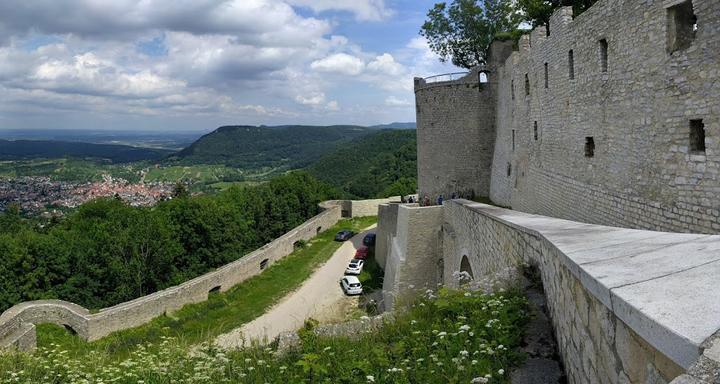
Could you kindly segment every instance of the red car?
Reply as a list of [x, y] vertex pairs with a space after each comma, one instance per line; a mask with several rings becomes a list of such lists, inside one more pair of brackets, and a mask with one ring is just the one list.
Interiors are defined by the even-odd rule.
[[364, 246], [359, 247], [357, 250], [354, 258], [356, 259], [365, 260], [367, 259], [369, 252], [369, 251], [368, 247]]

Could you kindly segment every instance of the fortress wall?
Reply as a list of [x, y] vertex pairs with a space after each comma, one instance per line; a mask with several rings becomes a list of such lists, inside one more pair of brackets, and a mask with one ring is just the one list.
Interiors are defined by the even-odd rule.
[[34, 324], [49, 323], [68, 326], [82, 338], [91, 341], [96, 340], [117, 331], [142, 325], [157, 317], [177, 310], [188, 304], [201, 302], [207, 300], [209, 292], [215, 290], [226, 291], [245, 280], [260, 273], [272, 264], [293, 252], [296, 242], [302, 240], [307, 241], [336, 224], [340, 220], [343, 206], [357, 207], [352, 215], [368, 215], [372, 212], [377, 212], [379, 203], [386, 203], [393, 199], [377, 199], [357, 204], [347, 203], [343, 201], [328, 201], [320, 204], [324, 211], [270, 243], [251, 253], [225, 266], [179, 285], [133, 300], [100, 310], [98, 313], [92, 314], [86, 309], [76, 304], [58, 300], [33, 301], [17, 304], [0, 315], [0, 348], [15, 347], [21, 350], [32, 350], [35, 346], [35, 337]]
[[[720, 200], [716, 199], [720, 186], [720, 67], [720, 2], [708, 0], [692, 0], [697, 22], [696, 36], [687, 48], [668, 54], [668, 37], [674, 29], [669, 25], [668, 8], [683, 1], [601, 0], [574, 20], [570, 8], [561, 8], [551, 17], [549, 37], [541, 28], [520, 42], [520, 51], [512, 53], [498, 73], [497, 132], [492, 171], [491, 197], [494, 202], [523, 211], [593, 223], [684, 232], [717, 233], [720, 229]], [[703, 120], [706, 151], [693, 151], [690, 131], [694, 121]], [[607, 41], [607, 72], [603, 71], [601, 39]], [[592, 137], [594, 144], [594, 156], [585, 156], [586, 139]], [[574, 79], [570, 79], [569, 50], [573, 52]], [[525, 91], [525, 75], [529, 80], [529, 96]], [[544, 76], [546, 62], [548, 66], [548, 88]], [[511, 143], [515, 131], [515, 149]], [[535, 140], [535, 121], [538, 134]]]
[[[686, 372], [709, 372], [711, 367], [717, 371], [717, 352], [712, 352], [712, 345], [720, 352], [720, 339], [716, 337], [720, 324], [720, 303], [711, 287], [716, 271], [720, 271], [720, 236], [663, 233], [592, 225], [527, 214], [463, 200], [446, 202], [443, 208], [443, 255], [445, 268], [444, 281], [446, 285], [457, 285], [451, 272], [463, 270], [463, 256], [467, 257], [474, 280], [493, 279], [510, 269], [518, 269], [523, 263], [535, 266], [540, 272], [560, 352], [570, 383], [667, 383]], [[675, 383], [702, 383], [688, 378], [684, 376]], [[715, 356], [714, 367], [707, 356]], [[682, 262], [677, 261], [678, 253], [684, 255]]]
[[415, 79], [417, 139], [418, 192], [421, 199], [426, 195], [433, 201], [441, 194], [448, 198], [454, 193], [474, 194], [484, 196], [488, 196], [492, 154], [495, 137], [495, 107], [493, 86], [494, 76], [490, 74], [489, 83], [479, 84], [478, 73], [476, 69], [460, 80], [429, 83], [419, 77]]
[[439, 259], [441, 244], [440, 230], [442, 222], [442, 206], [420, 207], [416, 204], [398, 205], [396, 221], [397, 225], [395, 235], [389, 235], [384, 230], [378, 229], [378, 236], [389, 236], [390, 240], [385, 259], [385, 265], [383, 285], [383, 310], [391, 311], [398, 303], [407, 302], [415, 293], [429, 288], [434, 289], [441, 278]]
[[366, 200], [350, 200], [350, 212], [351, 217], [376, 216], [378, 215], [378, 207], [382, 204], [386, 204], [394, 202], [401, 202], [401, 196], [395, 196], [387, 198]]
[[376, 233], [375, 258], [377, 262], [384, 270], [386, 267], [386, 260], [392, 240], [397, 234], [397, 220], [399, 204], [392, 203], [390, 204], [381, 204], [378, 208], [378, 221]]

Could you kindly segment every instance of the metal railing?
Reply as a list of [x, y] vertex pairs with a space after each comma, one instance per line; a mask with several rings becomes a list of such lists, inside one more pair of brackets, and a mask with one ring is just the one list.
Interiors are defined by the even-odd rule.
[[459, 79], [465, 76], [470, 72], [467, 71], [465, 72], [459, 72], [449, 73], [431, 76], [424, 79], [426, 83], [431, 83], [447, 81], [451, 81]]

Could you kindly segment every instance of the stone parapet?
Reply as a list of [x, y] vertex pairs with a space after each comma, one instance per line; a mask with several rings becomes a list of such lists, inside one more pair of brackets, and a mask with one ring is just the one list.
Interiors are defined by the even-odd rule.
[[668, 233], [592, 225], [523, 213], [464, 200], [456, 200], [444, 204], [443, 242], [446, 285], [454, 282], [448, 271], [469, 271], [476, 279], [495, 275], [509, 268], [518, 268], [528, 262], [540, 270], [561, 354], [571, 383], [669, 382], [692, 369], [710, 349], [709, 343], [720, 328], [720, 303], [713, 288], [720, 269], [720, 236], [711, 235]]

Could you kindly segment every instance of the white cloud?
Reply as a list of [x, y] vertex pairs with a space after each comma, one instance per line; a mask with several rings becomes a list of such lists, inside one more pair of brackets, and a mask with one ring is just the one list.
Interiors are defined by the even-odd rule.
[[386, 6], [384, 0], [288, 0], [289, 4], [306, 7], [312, 9], [315, 13], [333, 10], [336, 11], [347, 11], [353, 13], [357, 20], [366, 21], [378, 21], [386, 19], [395, 13]]
[[413, 106], [413, 102], [410, 101], [405, 99], [401, 99], [394, 96], [390, 96], [385, 99], [385, 104], [386, 106], [395, 107], [408, 107]]
[[365, 69], [365, 63], [360, 58], [344, 53], [337, 53], [311, 63], [311, 68], [318, 71], [323, 72], [335, 73], [352, 76], [360, 74]]
[[307, 96], [303, 95], [296, 95], [295, 100], [299, 103], [305, 105], [317, 106], [323, 104], [325, 101], [325, 93], [315, 93]]

